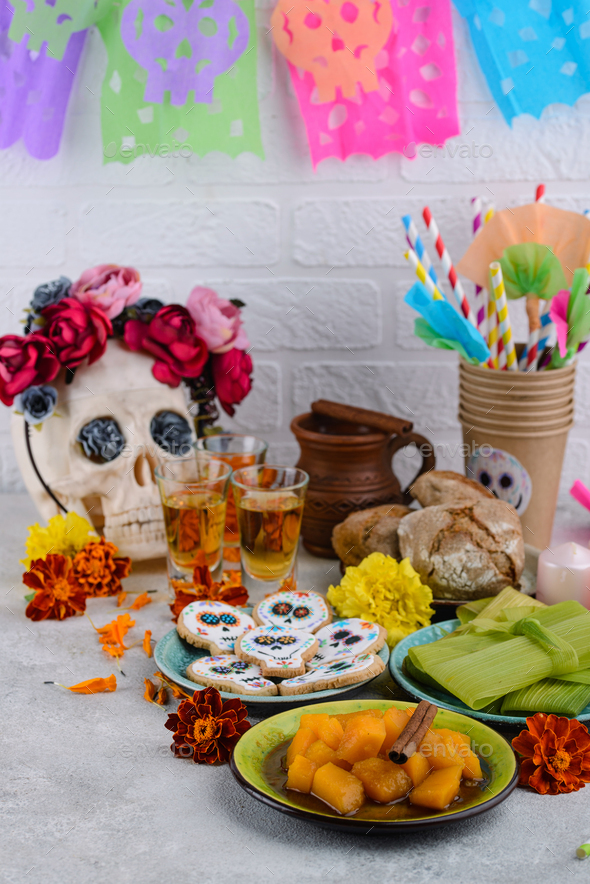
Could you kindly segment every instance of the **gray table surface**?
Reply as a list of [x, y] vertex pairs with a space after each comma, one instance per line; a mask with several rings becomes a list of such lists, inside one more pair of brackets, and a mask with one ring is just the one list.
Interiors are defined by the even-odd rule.
[[[1, 523], [0, 646], [2, 682], [2, 807], [0, 881], [18, 884], [75, 884], [98, 881], [227, 884], [242, 882], [389, 882], [448, 882], [452, 884], [538, 882], [541, 874], [550, 881], [589, 880], [590, 862], [577, 860], [574, 848], [590, 838], [590, 787], [575, 794], [544, 797], [518, 789], [500, 806], [468, 822], [396, 837], [341, 834], [293, 820], [257, 802], [240, 789], [227, 766], [211, 767], [173, 758], [165, 711], [143, 701], [143, 680], [157, 669], [138, 647], [126, 653], [116, 693], [91, 696], [73, 695], [43, 681], [52, 680], [68, 684], [117, 671], [103, 653], [86, 617], [34, 623], [26, 619], [20, 564], [27, 525], [37, 519], [32, 505], [26, 496], [0, 496]], [[157, 601], [137, 613], [135, 635], [150, 627], [156, 640], [171, 628], [170, 615], [162, 593]], [[301, 554], [299, 580], [324, 591], [339, 574], [331, 563]], [[154, 566], [138, 566], [126, 588], [166, 590], [165, 572], [160, 562]], [[92, 600], [87, 607], [95, 623], [102, 624], [116, 616], [113, 600]], [[397, 689], [386, 673], [360, 696], [389, 698]]]

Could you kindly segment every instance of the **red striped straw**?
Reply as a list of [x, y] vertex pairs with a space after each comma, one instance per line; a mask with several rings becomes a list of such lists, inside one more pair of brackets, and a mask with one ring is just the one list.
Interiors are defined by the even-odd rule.
[[536, 189], [535, 202], [545, 203], [545, 184], [539, 184]]
[[462, 285], [458, 277], [448, 252], [445, 246], [436, 223], [429, 208], [425, 207], [423, 211], [423, 217], [442, 264], [444, 272], [447, 276], [457, 301], [464, 316], [476, 329], [477, 323]]

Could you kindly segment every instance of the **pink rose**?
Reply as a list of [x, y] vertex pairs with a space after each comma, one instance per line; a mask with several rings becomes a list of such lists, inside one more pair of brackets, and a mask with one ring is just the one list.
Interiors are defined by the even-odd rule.
[[252, 386], [251, 377], [253, 366], [250, 356], [244, 351], [235, 348], [223, 354], [212, 355], [211, 361], [215, 392], [224, 410], [232, 417], [235, 411], [233, 405], [238, 404], [245, 398], [250, 391]]
[[142, 291], [142, 285], [139, 273], [133, 268], [107, 264], [87, 269], [76, 282], [72, 284], [69, 294], [85, 304], [100, 308], [108, 318], [112, 319], [120, 314], [124, 308], [133, 304], [139, 299]]
[[211, 353], [226, 353], [234, 347], [245, 351], [250, 345], [242, 326], [240, 309], [229, 301], [221, 298], [212, 289], [196, 286], [188, 297], [187, 308], [195, 322], [198, 333], [205, 341]]

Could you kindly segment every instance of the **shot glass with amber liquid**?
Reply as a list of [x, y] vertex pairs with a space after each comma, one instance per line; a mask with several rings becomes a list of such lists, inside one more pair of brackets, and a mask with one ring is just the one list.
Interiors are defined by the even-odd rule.
[[192, 456], [181, 458], [166, 458], [156, 467], [155, 472], [163, 509], [167, 544], [168, 577], [172, 590], [174, 585], [172, 581], [192, 582], [198, 551], [203, 550], [208, 565], [214, 577], [220, 577], [223, 555], [223, 538], [231, 467], [222, 461], [211, 458], [198, 461]]
[[266, 593], [275, 591], [286, 579], [294, 577], [294, 573], [305, 498], [309, 477], [304, 471], [293, 467], [265, 465], [239, 469], [233, 473], [231, 481], [234, 494], [239, 532], [242, 570], [242, 582], [248, 588], [251, 598], [255, 601], [262, 599]]
[[[228, 463], [234, 471], [245, 467], [263, 464], [265, 460], [268, 444], [263, 440], [251, 435], [232, 433], [220, 433], [198, 439], [195, 445], [197, 456], [210, 456]], [[231, 482], [228, 492], [226, 516], [224, 535], [224, 570], [238, 570], [240, 566], [240, 543], [236, 509]]]

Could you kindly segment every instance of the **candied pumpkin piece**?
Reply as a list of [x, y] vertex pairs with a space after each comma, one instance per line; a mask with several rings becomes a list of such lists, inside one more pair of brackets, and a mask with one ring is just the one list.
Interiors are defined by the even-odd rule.
[[367, 716], [377, 718], [382, 718], [383, 714], [381, 710], [374, 708], [363, 710], [351, 713], [338, 714], [334, 716], [341, 724], [344, 729], [348, 721], [355, 719], [355, 718]]
[[305, 755], [306, 751], [317, 738], [313, 730], [306, 727], [300, 727], [293, 738], [288, 748], [286, 764], [289, 767], [297, 755]]
[[316, 764], [320, 767], [330, 762], [335, 763], [336, 759], [336, 752], [322, 740], [318, 739], [312, 743], [305, 753], [305, 757]]
[[299, 726], [311, 729], [317, 738], [321, 738], [318, 730], [320, 725], [328, 722], [329, 718], [328, 713], [308, 714], [310, 713], [301, 715]]
[[362, 782], [366, 795], [371, 799], [380, 803], [389, 803], [406, 796], [412, 787], [412, 781], [403, 768], [387, 759], [372, 757], [354, 764], [351, 772]]
[[420, 745], [418, 752], [428, 759], [432, 768], [435, 770], [453, 767], [458, 765], [463, 766], [463, 762], [462, 753], [454, 742], [449, 739], [445, 739], [439, 734], [430, 729], [427, 733]]
[[344, 731], [342, 724], [336, 718], [329, 718], [327, 722], [321, 722], [317, 730], [318, 737], [333, 749], [336, 750], [340, 744]]
[[463, 768], [459, 765], [435, 770], [420, 784], [410, 792], [409, 799], [412, 804], [436, 810], [443, 810], [456, 798], [459, 793], [462, 772]]
[[418, 751], [413, 755], [402, 766], [411, 779], [414, 787], [424, 781], [431, 771], [430, 761]]
[[383, 717], [383, 722], [386, 728], [386, 737], [380, 750], [384, 753], [388, 753], [410, 720], [406, 712], [397, 708], [392, 705], [385, 713]]
[[307, 794], [311, 792], [314, 776], [319, 766], [302, 755], [296, 755], [289, 767], [286, 788]]
[[348, 721], [345, 727], [343, 736], [337, 751], [337, 757], [346, 760], [352, 764], [377, 755], [380, 750], [386, 735], [386, 729], [382, 720], [368, 716], [364, 716]]
[[483, 775], [479, 758], [470, 748], [470, 741], [468, 736], [459, 732], [453, 731], [447, 731], [448, 735], [453, 742], [457, 749], [457, 752], [464, 766], [463, 774], [463, 778], [476, 779], [483, 779]]
[[360, 780], [350, 772], [346, 771], [332, 763], [327, 763], [316, 771], [311, 792], [342, 815], [348, 815], [354, 813], [363, 805], [365, 797], [364, 789]]
[[459, 732], [444, 728], [431, 728], [432, 732], [438, 734], [446, 741], [450, 740], [458, 746], [462, 744], [470, 746], [470, 740], [468, 736]]

